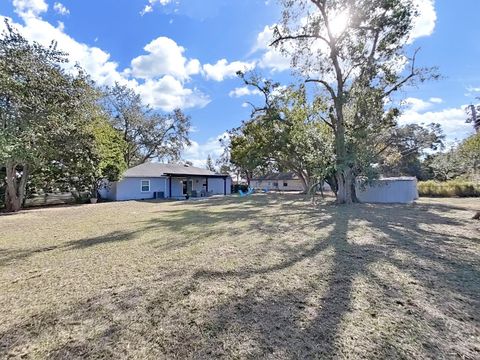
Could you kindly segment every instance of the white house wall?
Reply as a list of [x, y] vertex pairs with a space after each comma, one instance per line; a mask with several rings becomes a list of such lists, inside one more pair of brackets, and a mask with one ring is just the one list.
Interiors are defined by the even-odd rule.
[[[101, 197], [111, 200], [117, 200], [119, 201], [130, 200], [154, 199], [154, 192], [164, 192], [164, 197], [167, 198], [170, 196], [169, 187], [169, 181], [168, 177], [152, 178], [135, 178], [127, 177], [117, 182], [111, 183], [109, 187], [100, 191]], [[183, 191], [183, 182], [187, 178], [171, 178], [171, 198], [180, 198], [184, 196]], [[224, 194], [224, 182], [223, 178], [208, 178], [208, 190], [214, 194]], [[197, 191], [198, 195], [204, 188], [205, 178], [196, 178], [192, 178], [192, 189]], [[141, 192], [141, 180], [150, 180], [150, 191], [146, 192]], [[227, 178], [226, 190], [227, 194], [231, 194], [231, 178]]]
[[[209, 178], [208, 181], [208, 190], [213, 194], [224, 194], [224, 179], [222, 178]], [[226, 180], [226, 195], [231, 194], [231, 178], [228, 177]]]
[[[303, 186], [301, 180], [295, 179], [293, 180], [251, 180], [251, 186], [256, 189], [262, 189], [268, 188], [269, 190], [290, 191], [303, 191]], [[278, 186], [274, 186], [274, 183], [278, 183]], [[284, 186], [284, 182], [287, 183], [287, 186]]]
[[[168, 178], [147, 178], [125, 178], [116, 183], [116, 190], [115, 199], [120, 201], [125, 200], [130, 200], [153, 199], [154, 197], [154, 192], [158, 192], [163, 191], [166, 197], [168, 197]], [[146, 192], [141, 192], [141, 180], [150, 180], [150, 191]], [[172, 188], [173, 190], [173, 183]]]

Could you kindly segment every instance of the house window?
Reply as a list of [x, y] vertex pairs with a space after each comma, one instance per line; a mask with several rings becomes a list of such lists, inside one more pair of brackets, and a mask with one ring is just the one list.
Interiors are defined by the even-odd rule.
[[274, 182], [273, 185], [274, 187], [278, 187], [278, 182]]
[[286, 187], [288, 186], [288, 183], [287, 182], [283, 182], [283, 186]]
[[141, 192], [150, 192], [150, 180], [141, 180]]

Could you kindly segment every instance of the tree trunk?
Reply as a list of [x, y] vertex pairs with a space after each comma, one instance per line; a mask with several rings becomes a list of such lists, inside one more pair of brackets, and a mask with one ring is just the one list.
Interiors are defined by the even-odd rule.
[[337, 204], [353, 204], [352, 190], [352, 186], [354, 178], [351, 169], [347, 167], [341, 170], [337, 171], [336, 177], [337, 183]]
[[250, 186], [251, 178], [250, 172], [246, 170], [245, 171], [246, 178], [247, 182], [247, 185]]
[[[355, 178], [351, 169], [348, 163], [345, 141], [345, 129], [342, 121], [337, 124], [335, 140], [335, 144], [337, 160], [337, 171], [335, 175], [337, 186], [337, 191], [336, 195], [337, 199], [337, 204], [350, 204], [354, 202], [352, 190]], [[340, 113], [343, 120], [343, 115], [341, 109], [337, 109], [337, 114]]]
[[329, 175], [326, 179], [325, 177], [325, 182], [329, 185], [331, 190], [335, 195], [336, 197], [337, 193], [337, 184], [336, 177], [332, 175]]
[[356, 179], [354, 174], [353, 177], [351, 184], [351, 194], [352, 202], [357, 203], [359, 203], [360, 202], [358, 198], [357, 199], [356, 190]]
[[17, 179], [17, 164], [11, 161], [7, 161], [6, 166], [6, 182], [5, 203], [5, 207], [7, 212], [15, 212], [19, 211], [22, 207], [23, 202], [25, 194], [27, 180], [28, 174], [28, 166], [25, 164], [21, 164], [22, 168], [22, 174], [20, 178], [21, 179]]
[[307, 180], [302, 172], [296, 172], [297, 176], [298, 176], [302, 183], [303, 191], [303, 193], [308, 195], [309, 189], [309, 184]]

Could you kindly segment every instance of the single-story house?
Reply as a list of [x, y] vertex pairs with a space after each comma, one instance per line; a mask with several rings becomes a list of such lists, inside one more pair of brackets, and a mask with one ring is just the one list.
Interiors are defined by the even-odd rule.
[[264, 189], [282, 191], [303, 191], [303, 185], [301, 180], [292, 172], [285, 172], [281, 173], [276, 173], [268, 174], [264, 176], [253, 178], [250, 182], [250, 186], [256, 189]]
[[124, 173], [122, 179], [116, 182], [110, 184], [100, 192], [101, 197], [116, 201], [129, 200], [136, 200], [160, 198], [170, 198], [181, 199], [187, 196], [192, 197], [199, 197], [211, 195], [226, 195], [231, 194], [231, 177], [227, 174], [218, 174], [209, 170], [182, 164], [145, 163], [129, 169]]

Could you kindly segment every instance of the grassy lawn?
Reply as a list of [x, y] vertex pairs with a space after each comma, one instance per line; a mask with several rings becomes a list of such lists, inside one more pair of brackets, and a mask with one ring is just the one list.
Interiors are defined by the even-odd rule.
[[479, 199], [423, 200], [414, 205], [358, 205], [344, 208], [325, 203], [315, 208], [296, 195], [257, 195], [247, 198], [232, 197], [189, 202], [127, 202], [31, 210], [14, 215], [0, 216], [0, 357], [71, 359], [80, 358], [260, 358], [278, 359], [315, 358], [452, 358], [479, 359], [480, 352], [480, 222], [470, 219]]

